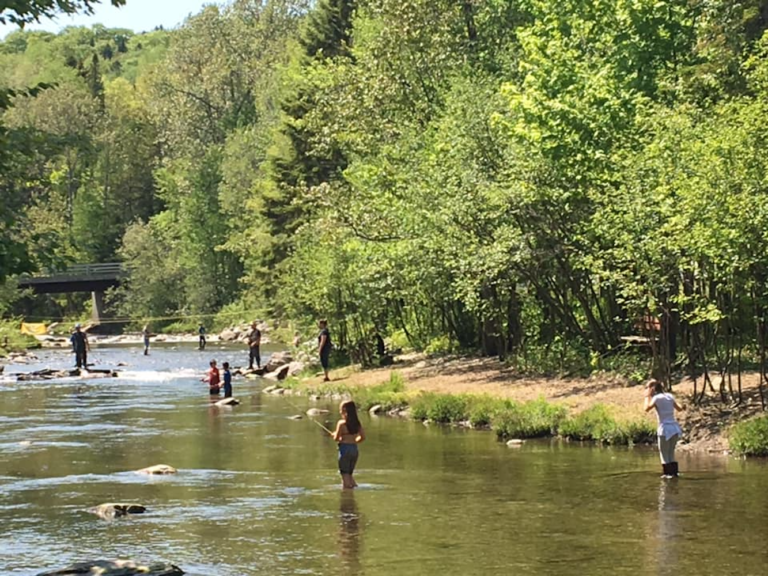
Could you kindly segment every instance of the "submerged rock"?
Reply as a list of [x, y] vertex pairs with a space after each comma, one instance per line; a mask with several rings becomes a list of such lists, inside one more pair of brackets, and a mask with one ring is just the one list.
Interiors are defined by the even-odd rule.
[[147, 511], [144, 506], [138, 504], [118, 503], [106, 503], [89, 509], [89, 512], [93, 513], [104, 519], [110, 520], [114, 518], [124, 516], [130, 514], [141, 514]]
[[520, 439], [511, 439], [506, 442], [507, 447], [518, 447], [522, 446], [523, 443], [524, 445], [524, 440]]
[[157, 562], [146, 564], [142, 564], [127, 560], [98, 560], [73, 564], [62, 569], [39, 573], [37, 576], [182, 576], [186, 573], [178, 567], [168, 563]]
[[270, 385], [261, 391], [267, 394], [272, 394], [281, 389], [282, 388], [278, 385]]
[[319, 409], [315, 408], [311, 408], [305, 413], [309, 416], [315, 416], [319, 415], [328, 414], [330, 410]]
[[142, 469], [138, 470], [137, 473], [151, 475], [158, 475], [173, 474], [178, 473], [176, 469], [170, 466], [163, 464], [158, 464]]
[[303, 419], [303, 416], [299, 414], [295, 415], [293, 415], [289, 417], [289, 419], [294, 420], [299, 420]]
[[214, 404], [217, 406], [230, 406], [239, 405], [240, 401], [236, 398], [232, 397], [228, 397], [218, 401]]

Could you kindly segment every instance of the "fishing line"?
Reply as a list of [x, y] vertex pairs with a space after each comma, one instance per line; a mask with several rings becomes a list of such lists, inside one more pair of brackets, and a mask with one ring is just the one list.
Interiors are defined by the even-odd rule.
[[[315, 420], [308, 416], [308, 420], [312, 422], [321, 428], [329, 434], [333, 435], [332, 431], [319, 422]], [[306, 412], [297, 406], [292, 402], [283, 394], [283, 398], [288, 404], [301, 413], [305, 413]]]

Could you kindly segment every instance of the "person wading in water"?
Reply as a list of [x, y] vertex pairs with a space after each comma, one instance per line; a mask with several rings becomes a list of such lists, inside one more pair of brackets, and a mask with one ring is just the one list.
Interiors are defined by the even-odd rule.
[[90, 349], [87, 335], [81, 328], [81, 324], [77, 323], [75, 326], [74, 331], [70, 339], [75, 357], [76, 367], [79, 369], [83, 369], [87, 370], [87, 353]]
[[683, 407], [679, 405], [671, 394], [665, 392], [661, 383], [653, 378], [646, 385], [644, 404], [645, 412], [656, 410], [658, 421], [657, 437], [664, 478], [673, 478], [678, 476], [678, 463], [675, 459], [675, 451], [676, 445], [682, 435], [682, 431], [675, 417], [675, 410], [682, 411]]
[[358, 486], [352, 477], [358, 458], [358, 444], [365, 440], [364, 430], [359, 420], [355, 403], [351, 400], [340, 403], [340, 413], [342, 417], [338, 422], [335, 430], [331, 435], [338, 444], [339, 454], [338, 465], [342, 480], [342, 489], [352, 489]]
[[249, 332], [247, 336], [247, 341], [249, 348], [249, 370], [253, 370], [254, 360], [258, 369], [260, 369], [260, 354], [261, 332], [257, 326], [257, 322], [253, 321]]
[[209, 394], [212, 396], [218, 396], [220, 391], [220, 373], [217, 366], [217, 362], [215, 359], [210, 361], [210, 367], [202, 381], [209, 383]]
[[318, 324], [320, 329], [320, 332], [318, 336], [318, 349], [320, 360], [324, 373], [324, 381], [330, 381], [329, 374], [329, 368], [330, 356], [332, 345], [330, 332], [328, 328], [328, 324], [326, 320], [320, 320]]

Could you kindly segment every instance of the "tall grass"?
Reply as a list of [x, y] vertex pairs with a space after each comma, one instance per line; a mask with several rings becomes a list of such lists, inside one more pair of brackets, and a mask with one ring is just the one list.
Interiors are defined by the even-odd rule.
[[391, 372], [389, 381], [376, 386], [366, 387], [352, 387], [335, 384], [324, 384], [314, 387], [307, 386], [298, 381], [292, 381], [286, 385], [307, 393], [327, 396], [336, 395], [352, 398], [361, 410], [369, 410], [372, 406], [381, 405], [385, 411], [408, 407], [411, 419], [448, 424], [468, 424], [473, 427], [491, 428], [500, 439], [560, 436], [581, 440], [591, 440], [613, 444], [631, 444], [644, 441], [652, 441], [655, 434], [654, 425], [648, 420], [635, 420], [617, 419], [605, 405], [597, 405], [577, 414], [569, 415], [565, 406], [548, 402], [543, 399], [526, 402], [520, 402], [483, 395], [434, 393], [430, 392], [408, 392], [399, 373]]

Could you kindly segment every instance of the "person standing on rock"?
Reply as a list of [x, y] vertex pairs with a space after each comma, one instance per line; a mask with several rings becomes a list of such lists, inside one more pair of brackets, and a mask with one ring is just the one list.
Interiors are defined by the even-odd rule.
[[211, 396], [218, 396], [220, 391], [220, 373], [217, 366], [217, 362], [215, 359], [210, 361], [210, 367], [202, 381], [207, 382], [209, 386], [209, 392]]
[[150, 339], [151, 334], [149, 330], [148, 325], [144, 325], [142, 332], [143, 341], [144, 345], [144, 355], [149, 355]]
[[260, 362], [261, 358], [260, 357], [261, 331], [259, 330], [256, 320], [251, 325], [251, 329], [247, 336], [247, 341], [249, 348], [249, 370], [253, 370], [254, 360], [256, 363], [257, 369], [261, 369]]
[[678, 476], [678, 463], [675, 459], [675, 451], [676, 445], [682, 435], [682, 431], [675, 417], [675, 410], [682, 411], [683, 407], [679, 405], [671, 394], [664, 392], [662, 384], [658, 380], [652, 379], [646, 385], [644, 408], [646, 412], [656, 409], [658, 421], [657, 437], [664, 478], [674, 478]]
[[332, 347], [331, 337], [327, 320], [324, 319], [319, 321], [318, 325], [320, 329], [320, 332], [318, 336], [318, 351], [322, 368], [324, 372], [324, 382], [330, 381], [329, 374], [330, 355]]
[[198, 331], [199, 337], [199, 350], [204, 350], [206, 345], [206, 335], [205, 337], [206, 332], [205, 327], [201, 324], [200, 323]]
[[90, 351], [87, 335], [83, 330], [82, 332], [81, 324], [77, 323], [75, 326], [74, 331], [70, 339], [75, 357], [76, 367], [79, 369], [87, 369], [87, 352]]

